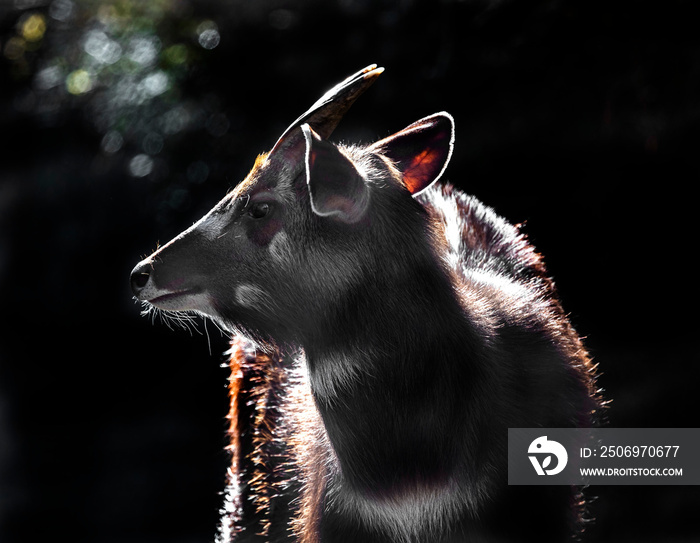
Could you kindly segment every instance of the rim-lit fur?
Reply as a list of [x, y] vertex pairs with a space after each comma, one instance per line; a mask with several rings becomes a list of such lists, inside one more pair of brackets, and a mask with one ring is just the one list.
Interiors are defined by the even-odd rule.
[[446, 113], [433, 114], [374, 144], [366, 146], [336, 146], [325, 140], [340, 116], [381, 71], [371, 67], [344, 81], [286, 131], [270, 153], [260, 156], [248, 177], [198, 222], [137, 266], [132, 273], [132, 288], [139, 299], [166, 312], [196, 311], [233, 332], [231, 394], [232, 465], [219, 541], [299, 541], [303, 543], [447, 543], [467, 541], [560, 541], [579, 533], [586, 507], [579, 488], [507, 486], [506, 441], [508, 427], [568, 427], [593, 425], [602, 403], [595, 388], [595, 368], [560, 304], [542, 259], [519, 230], [475, 199], [438, 180], [451, 157], [454, 138], [453, 119]]

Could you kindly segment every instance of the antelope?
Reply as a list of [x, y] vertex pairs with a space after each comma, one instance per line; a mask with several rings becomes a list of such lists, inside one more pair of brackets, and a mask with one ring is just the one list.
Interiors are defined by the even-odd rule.
[[586, 504], [578, 487], [508, 487], [506, 474], [506, 440], [508, 427], [588, 427], [595, 424], [603, 402], [596, 387], [596, 369], [563, 309], [543, 260], [520, 230], [476, 199], [441, 181], [454, 147], [454, 119], [445, 111], [428, 116], [370, 145], [339, 145], [328, 139], [350, 106], [384, 71], [372, 64], [334, 87], [288, 127], [269, 152], [258, 156], [248, 176], [199, 221], [135, 266], [130, 279], [135, 298], [164, 312], [194, 312], [205, 316], [232, 334], [231, 421], [232, 461], [220, 541], [250, 541], [450, 543], [468, 541], [560, 541], [580, 532]]

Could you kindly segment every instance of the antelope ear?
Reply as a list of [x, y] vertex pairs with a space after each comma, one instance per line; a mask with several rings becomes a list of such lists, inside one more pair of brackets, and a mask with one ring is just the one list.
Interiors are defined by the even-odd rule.
[[306, 142], [306, 177], [312, 208], [317, 215], [334, 218], [346, 223], [354, 223], [360, 220], [365, 214], [369, 201], [369, 190], [363, 177], [357, 170], [351, 160], [344, 155], [332, 144], [324, 140], [310, 128], [307, 123], [301, 126]]
[[373, 149], [383, 154], [393, 161], [402, 174], [402, 181], [414, 197], [427, 188], [442, 175], [451, 157], [454, 141], [454, 121], [451, 115], [445, 112], [440, 112], [420, 120], [391, 136], [372, 144]]

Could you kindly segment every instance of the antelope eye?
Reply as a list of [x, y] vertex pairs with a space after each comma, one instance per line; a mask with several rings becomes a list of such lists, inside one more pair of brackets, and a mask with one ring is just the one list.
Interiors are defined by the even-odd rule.
[[268, 202], [259, 202], [253, 204], [248, 211], [248, 215], [254, 219], [260, 219], [264, 217], [270, 212], [271, 206]]

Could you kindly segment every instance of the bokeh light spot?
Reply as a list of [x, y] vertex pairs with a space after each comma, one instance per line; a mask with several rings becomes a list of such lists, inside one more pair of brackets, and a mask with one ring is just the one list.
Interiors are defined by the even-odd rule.
[[23, 38], [29, 42], [33, 42], [40, 41], [43, 37], [46, 31], [46, 19], [42, 14], [34, 13], [25, 18], [21, 24], [21, 30], [20, 32]]
[[153, 161], [151, 157], [145, 154], [139, 154], [134, 156], [129, 163], [129, 171], [132, 176], [137, 177], [144, 177], [151, 173], [153, 169]]
[[156, 60], [160, 49], [160, 42], [155, 36], [145, 36], [133, 38], [130, 43], [130, 50], [128, 54], [129, 58], [139, 64], [146, 66], [153, 64]]
[[220, 41], [220, 36], [217, 25], [212, 21], [207, 20], [199, 24], [197, 28], [198, 39], [198, 43], [205, 49], [211, 50], [218, 46]]
[[145, 77], [139, 85], [149, 96], [154, 97], [166, 91], [169, 86], [169, 80], [167, 74], [162, 71], [157, 71]]
[[161, 122], [163, 132], [170, 135], [175, 134], [185, 129], [189, 123], [190, 119], [190, 113], [182, 106], [177, 106], [163, 115]]
[[66, 80], [66, 87], [69, 93], [75, 95], [83, 94], [89, 92], [92, 88], [92, 80], [90, 75], [87, 70], [82, 69], [78, 69], [69, 74]]
[[4, 49], [4, 54], [7, 59], [12, 60], [18, 60], [22, 58], [26, 50], [26, 42], [22, 37], [14, 36], [6, 42]]
[[142, 147], [145, 152], [150, 155], [155, 155], [161, 152], [164, 145], [164, 141], [161, 135], [155, 132], [149, 132], [143, 139], [142, 143]]
[[66, 22], [70, 20], [73, 14], [73, 3], [69, 0], [54, 0], [51, 4], [49, 8], [49, 15], [54, 19], [59, 21]]
[[176, 44], [169, 47], [163, 51], [163, 56], [164, 60], [172, 65], [179, 65], [185, 63], [187, 60], [187, 47], [183, 44]]
[[124, 142], [122, 135], [116, 130], [111, 130], [105, 134], [101, 142], [102, 149], [107, 153], [112, 154], [118, 152], [121, 148]]
[[113, 64], [121, 58], [122, 52], [122, 48], [117, 42], [113, 40], [103, 32], [98, 30], [93, 30], [88, 33], [84, 46], [85, 51], [98, 61], [105, 64]]
[[39, 89], [46, 90], [60, 85], [63, 78], [63, 73], [60, 67], [55, 65], [44, 68], [37, 72], [35, 79], [35, 84]]

